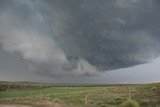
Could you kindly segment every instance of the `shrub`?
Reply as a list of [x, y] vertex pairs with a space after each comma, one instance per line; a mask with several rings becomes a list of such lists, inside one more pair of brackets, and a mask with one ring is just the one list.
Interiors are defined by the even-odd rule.
[[140, 103], [140, 105], [145, 106], [149, 105], [150, 102], [146, 100], [142, 100]]
[[136, 101], [130, 100], [126, 100], [126, 101], [122, 103], [122, 107], [139, 107], [139, 105]]

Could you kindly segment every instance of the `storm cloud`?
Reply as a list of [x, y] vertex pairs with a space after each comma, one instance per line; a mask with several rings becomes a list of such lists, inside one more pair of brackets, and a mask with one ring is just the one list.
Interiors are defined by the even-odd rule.
[[0, 0], [0, 41], [1, 51], [5, 51], [14, 54], [19, 55], [27, 64], [30, 71], [33, 71], [39, 75], [55, 77], [64, 76], [89, 76], [100, 75], [107, 71], [121, 68], [125, 68], [141, 64], [147, 63], [160, 56], [160, 20], [160, 15], [159, 11], [160, 7], [160, 2], [157, 0], [90, 0], [21, 0]]

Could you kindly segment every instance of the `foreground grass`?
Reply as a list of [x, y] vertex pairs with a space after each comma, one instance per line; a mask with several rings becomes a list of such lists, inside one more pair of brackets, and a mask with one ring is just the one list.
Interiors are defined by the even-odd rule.
[[[6, 102], [10, 103], [29, 104], [36, 105], [35, 102], [39, 102], [50, 103], [54, 102], [55, 103], [68, 105], [73, 106], [86, 107], [84, 106], [91, 107], [115, 107], [119, 106], [129, 98], [129, 96], [141, 106], [144, 107], [157, 107], [160, 103], [160, 99], [159, 101], [160, 95], [159, 91], [160, 87], [160, 83], [156, 84], [136, 85], [111, 85], [107, 86], [107, 85], [102, 87], [98, 86], [94, 87], [95, 86], [89, 87], [55, 87], [38, 89], [30, 90], [17, 90], [0, 91], [0, 102], [2, 103], [6, 103]], [[86, 99], [86, 95], [87, 93], [87, 97]], [[130, 91], [130, 96], [129, 94]]]
[[127, 100], [126, 101], [122, 103], [121, 107], [139, 107], [139, 104], [136, 102], [132, 100], [129, 99]]

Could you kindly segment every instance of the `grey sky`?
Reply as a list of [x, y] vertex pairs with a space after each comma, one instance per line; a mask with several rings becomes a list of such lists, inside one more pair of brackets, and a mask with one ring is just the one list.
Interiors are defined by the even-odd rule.
[[159, 10], [160, 8], [160, 4], [159, 0], [83, 0], [17, 0], [0, 0], [0, 80], [30, 81], [61, 82], [78, 82], [95, 83], [140, 82], [147, 82], [160, 81], [159, 77], [156, 75], [160, 74], [159, 69], [157, 65], [160, 64], [159, 58], [160, 56], [160, 20], [159, 22], [160, 16]]

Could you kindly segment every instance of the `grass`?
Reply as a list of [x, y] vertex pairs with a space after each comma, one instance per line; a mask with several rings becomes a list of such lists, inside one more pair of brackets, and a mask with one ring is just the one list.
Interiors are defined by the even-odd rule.
[[124, 107], [139, 107], [139, 104], [136, 102], [132, 100], [129, 99], [127, 100], [124, 102], [123, 102], [121, 106]]
[[95, 92], [96, 88], [79, 87], [51, 87], [53, 88], [49, 88], [34, 90], [16, 90], [4, 91], [0, 91], [0, 99], [13, 98], [13, 97], [15, 98], [19, 98], [32, 97], [41, 96], [51, 94], [56, 94], [67, 93], [72, 92], [70, 93], [79, 92], [84, 91], [82, 92], [94, 90]]
[[[35, 105], [34, 103], [37, 102], [45, 102], [49, 101], [51, 102], [63, 104], [73, 106], [86, 107], [84, 106], [91, 107], [115, 107], [119, 106], [128, 99], [129, 95], [129, 90], [131, 94], [131, 96], [130, 94], [132, 100], [137, 101], [140, 106], [145, 107], [153, 107], [160, 104], [160, 99], [159, 101], [160, 95], [159, 96], [160, 86], [160, 82], [156, 84], [132, 85], [118, 85], [94, 86], [89, 86], [85, 87], [81, 86], [82, 87], [76, 86], [78, 87], [62, 87], [64, 86], [58, 87], [44, 88], [40, 89], [28, 90], [14, 90], [0, 91], [0, 102], [3, 103], [9, 102], [10, 103], [16, 103], [20, 104], [25, 103]], [[87, 100], [87, 105], [85, 104], [86, 100]], [[87, 99], [86, 98], [86, 92], [87, 94]]]

